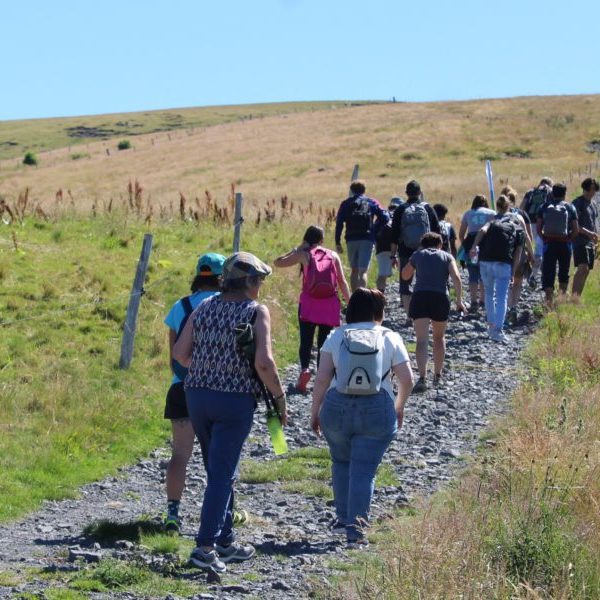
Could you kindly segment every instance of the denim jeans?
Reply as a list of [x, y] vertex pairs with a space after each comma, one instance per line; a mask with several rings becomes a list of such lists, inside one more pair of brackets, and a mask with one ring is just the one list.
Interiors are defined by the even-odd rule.
[[234, 497], [233, 486], [243, 445], [251, 429], [256, 402], [252, 394], [222, 392], [201, 388], [187, 388], [186, 395], [189, 415], [201, 447], [203, 460], [207, 475], [207, 484], [205, 489], [201, 513], [201, 520], [196, 542], [198, 546], [228, 545], [235, 540], [232, 518], [232, 513]]
[[363, 536], [362, 525], [367, 523], [374, 486], [375, 475], [382, 458], [397, 430], [397, 423], [394, 402], [387, 392], [383, 391], [370, 396], [357, 396], [342, 394], [332, 387], [327, 393], [320, 415], [321, 427], [330, 449], [332, 461], [332, 477], [335, 507], [338, 520], [346, 525], [348, 540], [356, 540]]
[[510, 284], [512, 268], [510, 264], [492, 261], [480, 261], [480, 266], [481, 278], [483, 282], [485, 295], [485, 304], [487, 320], [496, 330], [501, 331], [503, 327], [507, 309], [508, 292]]

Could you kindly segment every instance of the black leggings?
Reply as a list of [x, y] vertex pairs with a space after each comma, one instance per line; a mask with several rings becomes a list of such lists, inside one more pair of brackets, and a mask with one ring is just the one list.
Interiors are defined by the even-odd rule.
[[300, 343], [299, 354], [301, 367], [303, 370], [309, 367], [314, 337], [315, 330], [318, 326], [317, 345], [318, 350], [317, 359], [317, 365], [318, 367], [320, 356], [320, 349], [333, 327], [324, 325], [320, 325], [300, 320], [299, 319]]

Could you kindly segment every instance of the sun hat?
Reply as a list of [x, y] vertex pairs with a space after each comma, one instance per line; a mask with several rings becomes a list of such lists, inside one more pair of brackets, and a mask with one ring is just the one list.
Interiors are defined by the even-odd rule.
[[267, 265], [251, 253], [245, 252], [238, 252], [227, 258], [223, 267], [223, 276], [224, 280], [229, 280], [255, 276], [259, 276], [266, 277], [272, 273], [272, 269]]
[[223, 274], [223, 266], [226, 260], [226, 257], [217, 253], [208, 253], [200, 256], [197, 264], [196, 271], [197, 275], [202, 276], [218, 276]]

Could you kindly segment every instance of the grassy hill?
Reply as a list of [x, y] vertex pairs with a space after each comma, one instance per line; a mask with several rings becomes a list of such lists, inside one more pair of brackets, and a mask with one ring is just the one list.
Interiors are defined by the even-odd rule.
[[[28, 186], [32, 200], [51, 211], [57, 190], [70, 191], [73, 206], [84, 211], [126, 198], [128, 182], [137, 178], [156, 214], [169, 212], [179, 201], [180, 191], [187, 199], [202, 198], [207, 188], [218, 199], [227, 199], [232, 182], [254, 206], [264, 206], [268, 200], [286, 195], [299, 206], [314, 204], [333, 208], [344, 194], [352, 164], [359, 163], [370, 193], [384, 201], [403, 191], [407, 179], [418, 178], [429, 200], [449, 202], [456, 211], [461, 211], [475, 194], [486, 190], [483, 161], [492, 158], [497, 182], [508, 181], [522, 193], [544, 174], [568, 182], [574, 191], [587, 170], [597, 171], [600, 142], [600, 96], [592, 95], [410, 104], [396, 103], [356, 105], [330, 104], [293, 104], [167, 111], [67, 120], [0, 123], [3, 140], [7, 126], [23, 131], [22, 139], [43, 141], [49, 147], [64, 146], [39, 155], [38, 167], [21, 165], [21, 151], [16, 158], [0, 161], [0, 194], [12, 201]], [[107, 140], [88, 142], [77, 150], [66, 146], [68, 128], [83, 124], [106, 130]], [[140, 135], [129, 138], [134, 148], [118, 152], [117, 141], [139, 131]]]

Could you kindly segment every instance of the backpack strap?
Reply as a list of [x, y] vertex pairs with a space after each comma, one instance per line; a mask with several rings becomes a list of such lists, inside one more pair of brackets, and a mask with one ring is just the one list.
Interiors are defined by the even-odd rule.
[[181, 322], [176, 336], [176, 340], [179, 338], [186, 324], [194, 309], [191, 303], [190, 296], [185, 296], [180, 301], [182, 306], [184, 310], [184, 316]]

